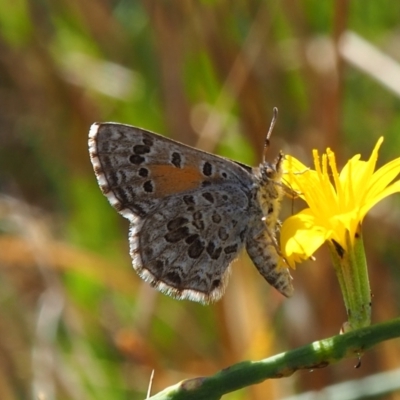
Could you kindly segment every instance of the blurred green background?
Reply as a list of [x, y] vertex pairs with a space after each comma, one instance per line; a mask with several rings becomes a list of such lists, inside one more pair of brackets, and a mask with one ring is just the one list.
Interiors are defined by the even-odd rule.
[[[133, 271], [128, 251], [128, 222], [115, 212], [100, 192], [89, 159], [87, 141], [89, 126], [96, 121], [115, 121], [144, 127], [197, 147], [255, 165], [261, 160], [263, 142], [275, 105], [280, 111], [269, 154], [272, 160], [280, 149], [311, 165], [311, 149], [334, 148], [341, 164], [356, 152], [368, 157], [379, 136], [384, 135], [379, 164], [400, 156], [400, 5], [395, 1], [323, 1], [253, 0], [245, 1], [99, 0], [95, 1], [65, 0], [49, 1], [17, 0], [0, 1], [0, 399], [145, 399], [151, 371], [155, 370], [152, 394], [185, 378], [211, 374], [241, 360], [259, 359], [336, 334], [347, 317], [333, 269], [325, 249], [317, 253], [317, 261], [304, 263], [293, 272], [296, 294], [287, 301], [261, 278], [245, 254], [235, 262], [226, 295], [216, 304], [208, 306], [174, 300], [151, 289]], [[400, 341], [386, 342], [364, 355], [361, 368], [355, 369], [358, 360], [347, 360], [322, 370], [297, 373], [288, 379], [272, 380], [229, 395], [225, 399], [305, 399], [299, 395], [348, 381], [353, 393], [337, 387], [333, 390], [338, 399], [363, 398], [367, 383], [358, 379], [397, 369], [394, 380], [400, 383]], [[374, 208], [365, 221], [364, 232], [373, 296], [373, 322], [383, 321], [399, 315], [400, 285], [400, 198], [394, 195]], [[391, 387], [384, 375], [373, 386], [378, 399], [400, 399], [399, 387]], [[287, 198], [283, 206], [283, 218], [303, 206]]]

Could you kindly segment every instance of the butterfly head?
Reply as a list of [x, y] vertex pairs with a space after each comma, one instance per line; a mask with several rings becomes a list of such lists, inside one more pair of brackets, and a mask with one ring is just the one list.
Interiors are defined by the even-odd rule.
[[280, 151], [278, 156], [273, 163], [268, 162], [264, 161], [259, 168], [259, 173], [261, 181], [265, 184], [272, 182], [270, 181], [276, 182], [280, 182], [282, 175], [282, 163], [284, 156]]

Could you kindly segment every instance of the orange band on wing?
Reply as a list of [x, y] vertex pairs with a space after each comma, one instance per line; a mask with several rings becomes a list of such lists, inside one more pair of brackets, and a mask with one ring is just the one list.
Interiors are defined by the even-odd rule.
[[160, 197], [166, 196], [195, 189], [200, 187], [205, 178], [197, 168], [191, 166], [187, 166], [182, 169], [167, 165], [151, 165], [151, 177], [157, 189], [157, 196]]

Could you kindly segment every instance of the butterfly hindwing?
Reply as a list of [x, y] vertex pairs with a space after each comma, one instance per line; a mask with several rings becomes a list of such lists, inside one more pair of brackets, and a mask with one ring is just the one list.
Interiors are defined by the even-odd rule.
[[187, 298], [204, 302], [215, 301], [223, 294], [229, 273], [229, 265], [237, 256], [243, 247], [249, 218], [247, 196], [232, 186], [225, 185], [217, 191], [213, 191], [211, 186], [208, 190], [198, 190], [169, 197], [163, 200], [160, 207], [153, 213], [148, 215], [141, 224], [132, 224], [130, 232], [130, 244], [134, 267], [140, 275], [160, 289], [178, 298]]

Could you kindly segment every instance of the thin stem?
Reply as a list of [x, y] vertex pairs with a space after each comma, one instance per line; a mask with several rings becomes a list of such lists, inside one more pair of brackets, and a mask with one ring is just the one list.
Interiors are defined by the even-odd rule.
[[363, 243], [361, 227], [359, 226], [355, 236], [352, 241], [347, 232], [346, 239], [346, 250], [334, 241], [329, 244], [332, 259], [341, 289], [348, 317], [348, 321], [344, 326], [344, 331], [365, 327], [369, 325], [371, 320], [371, 298], [368, 272]]
[[[279, 354], [260, 361], [247, 361], [236, 364], [222, 370], [212, 376], [206, 377], [200, 377], [183, 381], [149, 398], [149, 400], [218, 400], [225, 394], [263, 381], [267, 379], [288, 377], [298, 370], [311, 370], [326, 367], [343, 359], [353, 357], [358, 360], [364, 351], [379, 343], [393, 338], [400, 337], [400, 317], [391, 321], [351, 331], [347, 333], [312, 343], [294, 350]], [[355, 366], [359, 363], [355, 359]]]

